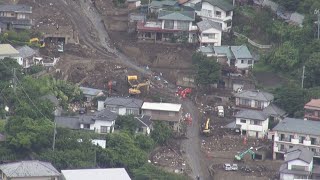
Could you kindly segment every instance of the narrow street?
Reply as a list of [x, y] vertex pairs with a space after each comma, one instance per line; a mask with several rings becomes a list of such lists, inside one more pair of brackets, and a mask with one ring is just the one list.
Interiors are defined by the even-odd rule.
[[[150, 72], [144, 69], [133, 63], [131, 59], [122, 53], [117, 50], [112, 44], [109, 37], [106, 27], [103, 23], [101, 15], [98, 12], [92, 5], [91, 1], [85, 0], [81, 0], [78, 2], [70, 0], [60, 0], [61, 8], [71, 17], [74, 28], [78, 30], [80, 35], [80, 43], [85, 45], [92, 49], [96, 50], [96, 52], [106, 58], [106, 60], [116, 61], [129, 67], [143, 74], [148, 75]], [[209, 175], [207, 161], [206, 157], [202, 156], [201, 147], [201, 140], [199, 132], [199, 112], [197, 108], [190, 99], [183, 101], [183, 105], [186, 111], [190, 113], [193, 119], [192, 126], [188, 127], [187, 134], [188, 139], [184, 140], [183, 145], [183, 149], [185, 149], [187, 161], [191, 167], [194, 179], [198, 174], [201, 180], [207, 180], [211, 179]], [[98, 36], [96, 40], [91, 37], [92, 31], [96, 32]], [[175, 90], [167, 90], [171, 93]]]
[[184, 109], [185, 107], [184, 111], [190, 113], [192, 118], [192, 125], [187, 127], [187, 138], [183, 143], [183, 149], [185, 150], [188, 164], [189, 164], [192, 170], [193, 174], [192, 176], [195, 177], [199, 175], [201, 180], [208, 180], [212, 179], [210, 176], [208, 169], [208, 165], [207, 163], [208, 161], [201, 151], [201, 144], [200, 129], [200, 125], [201, 121], [200, 116], [198, 109], [191, 100], [187, 99], [182, 102]]

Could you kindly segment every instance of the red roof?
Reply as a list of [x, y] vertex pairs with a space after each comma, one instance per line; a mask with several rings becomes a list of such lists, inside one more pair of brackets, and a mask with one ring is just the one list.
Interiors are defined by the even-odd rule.
[[320, 99], [311, 99], [311, 101], [307, 103], [304, 107], [304, 108], [309, 109], [319, 109], [320, 111]]

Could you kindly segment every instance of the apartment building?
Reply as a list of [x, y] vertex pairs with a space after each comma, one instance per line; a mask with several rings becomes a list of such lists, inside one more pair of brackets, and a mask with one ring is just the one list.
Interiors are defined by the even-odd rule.
[[274, 159], [283, 159], [283, 155], [291, 148], [296, 147], [305, 147], [314, 152], [314, 158], [320, 158], [320, 122], [316, 121], [310, 121], [301, 119], [289, 118], [284, 118], [281, 122], [273, 128], [273, 134], [274, 132], [273, 138], [274, 142], [273, 151], [274, 149], [273, 156]]

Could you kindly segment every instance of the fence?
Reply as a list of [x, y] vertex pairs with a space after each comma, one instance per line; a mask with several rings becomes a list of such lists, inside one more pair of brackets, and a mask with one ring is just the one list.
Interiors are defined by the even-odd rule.
[[248, 43], [249, 43], [254, 46], [260, 49], [269, 49], [273, 46], [271, 45], [262, 45], [253, 41], [244, 35], [240, 34], [241, 33], [234, 32], [234, 35], [237, 37], [243, 37], [247, 39]]

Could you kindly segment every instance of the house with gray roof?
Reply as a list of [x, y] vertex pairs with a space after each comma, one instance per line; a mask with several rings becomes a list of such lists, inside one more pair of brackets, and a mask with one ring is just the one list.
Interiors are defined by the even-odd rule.
[[89, 130], [102, 134], [107, 133], [111, 133], [114, 131], [114, 127], [116, 119], [118, 116], [117, 114], [112, 112], [107, 109], [103, 109], [103, 110], [95, 112], [91, 114], [90, 113], [86, 114], [81, 114], [74, 116], [56, 116], [55, 119], [57, 126], [68, 128], [74, 130]]
[[257, 110], [241, 110], [235, 115], [236, 121], [236, 126], [240, 126], [240, 131], [242, 135], [245, 135], [250, 137], [263, 138], [265, 137], [268, 131], [269, 118], [266, 114], [261, 111]]
[[101, 96], [105, 95], [104, 94], [103, 90], [97, 89], [86, 87], [79, 87], [80, 89], [83, 93], [84, 97], [85, 97], [87, 102], [88, 102], [92, 101], [95, 98]]
[[200, 44], [200, 48], [202, 46], [209, 46], [207, 45], [216, 46], [221, 46], [222, 30], [222, 28], [219, 23], [209, 20], [203, 20], [197, 23], [197, 24], [199, 31], [198, 39]]
[[310, 121], [301, 119], [291, 118], [285, 118], [277, 124], [272, 130], [274, 135], [273, 139], [274, 141], [274, 145], [273, 150], [274, 148], [273, 159], [283, 159], [284, 155], [290, 148], [297, 147], [304, 147], [308, 149], [314, 153], [314, 158], [320, 159], [320, 121]]
[[176, 11], [174, 10], [160, 10], [157, 16], [157, 21], [151, 21], [141, 22], [137, 23], [137, 36], [139, 40], [147, 41], [146, 40], [157, 42], [163, 41], [170, 42], [184, 42], [193, 43], [198, 41], [196, 36], [198, 29], [196, 25], [192, 25], [195, 20], [195, 11], [183, 10]]
[[159, 13], [161, 9], [162, 10], [167, 9], [169, 8], [172, 8], [178, 5], [178, 2], [174, 0], [167, 0], [161, 1], [157, 0], [153, 0], [149, 5], [149, 9], [151, 13]]
[[243, 71], [242, 73], [246, 73], [244, 72], [249, 69], [253, 67], [255, 63], [255, 60], [246, 45], [242, 45], [240, 46], [215, 46], [201, 47], [197, 50], [202, 53], [208, 57], [212, 57], [212, 56], [216, 57], [221, 64], [226, 64], [232, 67], [236, 67], [238, 70]]
[[189, 1], [182, 3], [183, 4], [189, 5], [190, 7], [194, 7], [198, 16], [199, 16], [203, 19], [202, 20], [206, 19], [219, 23], [222, 28], [223, 31], [228, 31], [231, 29], [232, 25], [232, 21], [234, 6], [231, 4], [226, 0], [204, 0], [200, 1], [196, 0], [192, 0], [191, 4]]
[[236, 107], [241, 108], [251, 109], [255, 109], [262, 110], [270, 105], [270, 103], [274, 100], [274, 96], [270, 93], [264, 91], [256, 90], [243, 90], [234, 94], [235, 99], [235, 103]]
[[3, 180], [17, 180], [15, 179], [24, 180], [36, 179], [39, 180], [49, 180], [47, 179], [54, 180], [59, 180], [60, 176], [60, 173], [53, 167], [51, 163], [47, 162], [44, 162], [36, 160], [31, 160], [33, 161], [23, 161], [5, 164], [1, 164], [0, 167], [1, 176]]
[[310, 179], [312, 174], [313, 166], [313, 159], [314, 153], [306, 148], [302, 147], [295, 147], [288, 149], [284, 156], [286, 157], [284, 158], [285, 162], [281, 165], [279, 172], [280, 172], [280, 179]]
[[142, 100], [134, 98], [124, 97], [109, 97], [102, 101], [98, 101], [98, 110], [107, 109], [119, 115], [139, 115], [140, 113], [143, 102]]
[[24, 68], [28, 68], [34, 64], [33, 62], [33, 58], [36, 57], [36, 56], [38, 52], [35, 50], [26, 45], [18, 48], [17, 49], [18, 53], [19, 51], [19, 56], [20, 60], [18, 60], [22, 62], [23, 69]]
[[31, 29], [32, 23], [31, 17], [30, 16], [32, 13], [32, 7], [26, 5], [22, 5], [20, 4], [18, 5], [0, 5], [0, 22], [6, 25], [9, 29], [13, 28], [14, 29]]

